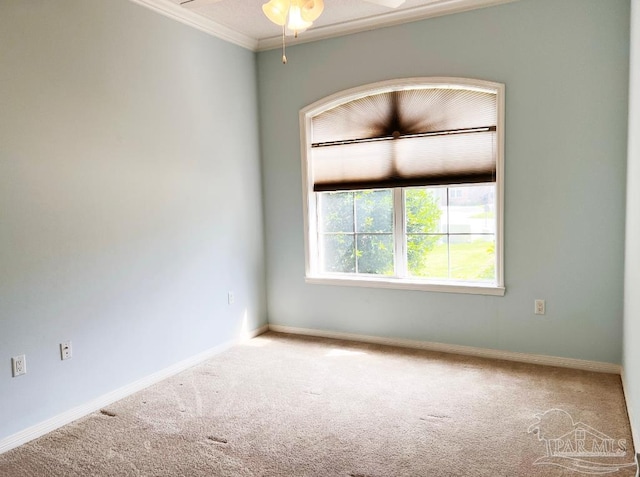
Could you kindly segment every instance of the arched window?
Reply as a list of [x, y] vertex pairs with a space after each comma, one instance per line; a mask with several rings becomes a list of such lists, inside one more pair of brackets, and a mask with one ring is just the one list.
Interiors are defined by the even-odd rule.
[[307, 281], [314, 282], [492, 294], [504, 294], [502, 259], [503, 163], [503, 141], [504, 85], [482, 81], [456, 78], [417, 78], [372, 84], [343, 92], [317, 102], [301, 111]]

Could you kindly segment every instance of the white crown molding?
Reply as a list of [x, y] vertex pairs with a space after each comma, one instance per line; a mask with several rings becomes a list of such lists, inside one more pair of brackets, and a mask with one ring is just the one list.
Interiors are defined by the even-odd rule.
[[146, 7], [170, 18], [226, 41], [237, 45], [252, 51], [257, 51], [258, 41], [256, 39], [238, 32], [225, 26], [208, 19], [200, 15], [167, 0], [129, 0], [132, 2]]
[[[420, 7], [392, 12], [382, 15], [312, 29], [299, 36], [291, 45], [299, 44], [381, 28], [456, 13], [518, 1], [519, 0], [437, 0], [433, 3]], [[129, 0], [132, 2], [146, 7], [163, 15], [216, 37], [252, 51], [263, 51], [281, 47], [281, 35], [263, 39], [257, 39], [220, 24], [168, 0]]]
[[[288, 46], [331, 38], [386, 27], [467, 11], [514, 2], [519, 0], [442, 0], [431, 4], [419, 7], [393, 12], [386, 14], [324, 27], [319, 27], [308, 30], [302, 34], [294, 41], [289, 40]], [[274, 36], [274, 37], [258, 40], [257, 51], [263, 51], [278, 48], [282, 45], [282, 36]]]
[[529, 364], [533, 364], [566, 368], [620, 375], [622, 367], [618, 364], [577, 359], [506, 351], [458, 345], [403, 339], [382, 337], [293, 327], [269, 324], [269, 330], [277, 332], [317, 337], [361, 342], [406, 348], [418, 349], [484, 358], [496, 359]]
[[236, 344], [264, 333], [268, 330], [268, 324], [242, 335], [237, 339], [228, 341], [134, 382], [98, 397], [92, 400], [39, 423], [0, 440], [0, 454], [19, 446], [44, 435], [126, 397], [203, 362], [224, 351]]

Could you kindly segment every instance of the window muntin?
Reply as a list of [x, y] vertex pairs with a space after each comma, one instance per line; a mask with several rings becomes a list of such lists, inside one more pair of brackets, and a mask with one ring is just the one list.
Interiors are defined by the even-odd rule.
[[[481, 184], [472, 186], [405, 188], [400, 189], [400, 204], [394, 204], [393, 189], [322, 192], [315, 193], [318, 203], [318, 227], [319, 261], [322, 274], [362, 274], [414, 279], [426, 279], [446, 281], [494, 282], [496, 278], [495, 227], [495, 184]], [[393, 232], [398, 226], [394, 221], [399, 221], [402, 234], [395, 237]], [[400, 254], [396, 254], [396, 242], [400, 242]], [[399, 207], [400, 213], [394, 213]]]
[[[504, 86], [496, 83], [455, 78], [427, 78], [390, 81], [351, 90], [320, 101], [301, 111], [305, 213], [306, 276], [308, 282], [504, 295], [502, 221], [503, 201], [503, 132]], [[421, 209], [414, 204], [426, 198], [436, 201], [440, 216], [429, 226], [414, 219]], [[404, 122], [393, 121], [380, 128], [395, 104], [405, 104]], [[429, 116], [431, 120], [422, 121], [418, 132], [407, 130], [407, 117], [414, 121]], [[416, 98], [431, 98], [431, 111], [424, 115]], [[450, 115], [451, 111], [471, 111], [476, 107], [472, 124], [459, 114]], [[380, 198], [375, 208], [365, 206], [374, 197]], [[381, 209], [385, 211], [385, 227], [379, 227]], [[371, 115], [371, 102], [377, 104], [377, 115]], [[454, 125], [462, 131], [437, 129]], [[334, 213], [334, 222], [324, 220], [328, 213]]]
[[319, 231], [318, 244], [321, 270], [325, 273], [349, 273], [379, 275], [394, 275], [394, 218], [393, 195], [391, 189], [383, 190], [365, 190], [316, 193], [319, 204], [318, 227]]
[[[494, 283], [496, 279], [496, 263], [495, 184], [482, 184], [463, 187], [458, 186], [452, 187], [409, 189], [405, 191], [406, 231], [408, 275], [417, 278]], [[425, 215], [430, 217], [425, 221]]]

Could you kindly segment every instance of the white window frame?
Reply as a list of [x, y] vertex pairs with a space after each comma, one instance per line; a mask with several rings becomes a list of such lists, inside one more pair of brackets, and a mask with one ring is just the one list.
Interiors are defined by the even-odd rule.
[[[492, 295], [501, 296], [505, 295], [504, 274], [504, 102], [505, 88], [504, 84], [475, 79], [446, 77], [424, 77], [391, 80], [364, 85], [334, 94], [318, 101], [302, 109], [299, 115], [301, 139], [303, 209], [305, 252], [305, 279], [307, 283], [330, 285], [401, 289], [442, 292]], [[318, 245], [316, 196], [313, 190], [313, 179], [311, 166], [312, 118], [320, 113], [344, 103], [368, 96], [403, 89], [431, 87], [458, 87], [471, 88], [495, 93], [497, 98], [496, 166], [496, 279], [494, 283], [475, 283], [449, 280], [445, 281], [377, 276], [321, 274], [317, 258]], [[401, 196], [394, 198], [395, 208], [394, 213], [404, 214], [403, 200], [398, 200], [403, 194], [403, 188], [395, 188], [393, 193]], [[404, 253], [404, 240], [395, 240], [396, 267]], [[394, 237], [401, 237], [403, 231], [396, 228], [403, 226], [404, 220], [395, 222]]]

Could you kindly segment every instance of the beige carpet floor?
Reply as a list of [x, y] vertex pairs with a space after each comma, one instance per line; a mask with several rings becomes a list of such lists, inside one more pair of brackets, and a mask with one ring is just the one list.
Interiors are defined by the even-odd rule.
[[587, 475], [634, 476], [635, 470], [630, 431], [619, 376], [331, 340], [268, 333], [220, 354], [208, 361], [27, 444], [0, 455], [0, 476], [340, 476], [344, 477], [441, 476], [576, 476]]

